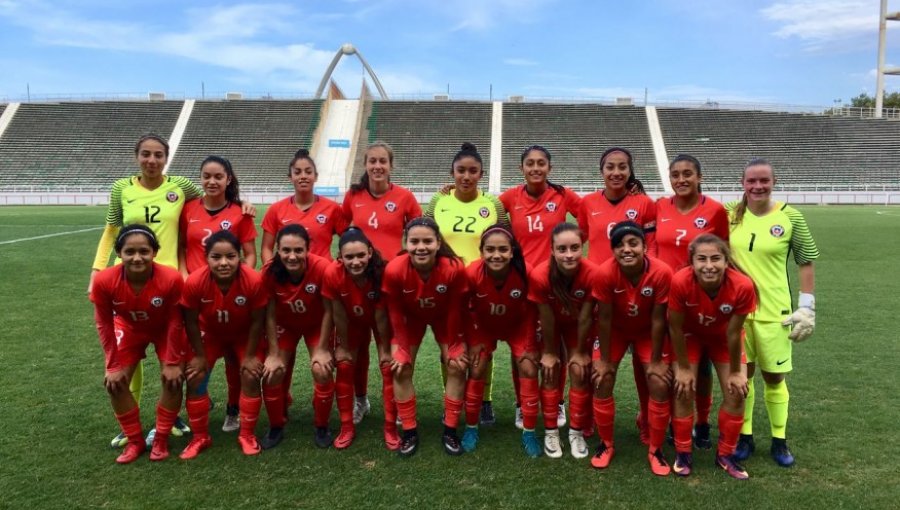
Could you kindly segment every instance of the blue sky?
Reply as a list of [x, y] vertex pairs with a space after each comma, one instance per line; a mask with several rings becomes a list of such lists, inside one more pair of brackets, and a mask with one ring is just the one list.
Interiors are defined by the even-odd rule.
[[[54, 1], [0, 0], [0, 100], [24, 100], [28, 87], [33, 97], [90, 94], [140, 94], [158, 90], [174, 96], [200, 97], [202, 82], [208, 97], [221, 97], [226, 91], [287, 96], [312, 93], [337, 48], [351, 41], [371, 64], [391, 96], [425, 96], [450, 90], [451, 96], [508, 97], [632, 97], [642, 101], [646, 87], [650, 101], [704, 101], [831, 105], [837, 98], [846, 101], [863, 91], [874, 94], [879, 0], [649, 0], [636, 2], [539, 0], [340, 0], [260, 3], [105, 0]], [[337, 68], [336, 79], [349, 96], [357, 96], [363, 71], [358, 61], [346, 59]], [[892, 22], [897, 28], [889, 31], [887, 63], [900, 65], [900, 22]], [[900, 90], [900, 79], [888, 78], [887, 90]], [[894, 0], [888, 10], [900, 10], [900, 0]]]

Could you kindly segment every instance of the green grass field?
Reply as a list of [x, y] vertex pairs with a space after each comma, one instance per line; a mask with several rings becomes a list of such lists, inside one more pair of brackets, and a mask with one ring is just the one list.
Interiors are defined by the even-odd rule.
[[[513, 422], [513, 398], [506, 347], [498, 351], [494, 396], [498, 424], [482, 430], [478, 451], [453, 459], [440, 448], [441, 387], [435, 345], [426, 340], [417, 375], [421, 447], [414, 457], [402, 460], [382, 446], [379, 373], [373, 365], [370, 388], [373, 413], [359, 426], [357, 440], [348, 451], [318, 450], [313, 446], [308, 365], [299, 361], [293, 387], [295, 400], [284, 444], [250, 459], [241, 455], [234, 435], [221, 432], [225, 393], [221, 365], [210, 386], [215, 403], [210, 425], [215, 445], [194, 461], [184, 463], [175, 457], [152, 465], [145, 456], [133, 465], [118, 466], [107, 443], [118, 429], [102, 385], [103, 360], [85, 290], [100, 229], [32, 240], [17, 240], [102, 226], [103, 207], [0, 207], [0, 369], [0, 508], [212, 508], [422, 508], [595, 508], [599, 506], [661, 508], [690, 504], [695, 508], [896, 508], [900, 499], [898, 429], [900, 410], [897, 334], [891, 323], [900, 295], [900, 207], [802, 207], [822, 252], [817, 272], [818, 329], [811, 340], [795, 348], [795, 373], [788, 379], [792, 397], [788, 436], [798, 464], [790, 470], [777, 467], [768, 456], [769, 432], [760, 390], [756, 410], [757, 454], [745, 464], [752, 478], [742, 484], [713, 469], [712, 451], [695, 452], [695, 473], [688, 479], [652, 477], [634, 425], [636, 399], [626, 360], [617, 389], [617, 454], [612, 466], [603, 473], [591, 469], [587, 460], [561, 459], [527, 459], [522, 452]], [[159, 389], [155, 362], [146, 364], [143, 423], [149, 430]], [[177, 454], [188, 439], [172, 438], [172, 449]], [[264, 412], [257, 432], [267, 427]]]

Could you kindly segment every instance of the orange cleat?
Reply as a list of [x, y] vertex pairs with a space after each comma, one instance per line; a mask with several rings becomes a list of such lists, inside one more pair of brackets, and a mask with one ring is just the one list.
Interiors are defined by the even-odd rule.
[[349, 447], [352, 443], [354, 439], [355, 435], [355, 428], [351, 425], [349, 426], [342, 426], [340, 432], [335, 440], [334, 439], [333, 446], [337, 449], [345, 449]]
[[164, 438], [157, 434], [154, 439], [149, 457], [150, 461], [162, 461], [169, 457], [169, 452], [168, 437]]
[[600, 445], [591, 460], [592, 467], [599, 469], [604, 469], [608, 467], [615, 453], [613, 446], [609, 446], [604, 442], [601, 441]]
[[396, 425], [397, 424], [386, 424], [384, 430], [384, 437], [386, 448], [391, 451], [397, 451], [400, 447], [401, 442]]
[[250, 435], [246, 436], [240, 435], [239, 434], [238, 441], [244, 454], [250, 456], [259, 454], [261, 450], [261, 447], [255, 435]]
[[125, 446], [123, 452], [116, 458], [116, 462], [120, 464], [126, 464], [131, 463], [138, 459], [146, 450], [146, 446], [144, 441], [130, 441]]
[[179, 456], [183, 460], [189, 460], [196, 457], [204, 450], [212, 445], [211, 437], [207, 436], [194, 436], [192, 439]]
[[672, 470], [664, 457], [661, 449], [657, 449], [656, 451], [648, 454], [648, 461], [650, 465], [651, 472], [655, 475], [660, 476], [668, 476]]

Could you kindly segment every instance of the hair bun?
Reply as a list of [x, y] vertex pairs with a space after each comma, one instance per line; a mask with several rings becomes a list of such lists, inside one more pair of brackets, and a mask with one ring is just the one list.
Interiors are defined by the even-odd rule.
[[310, 154], [308, 149], [302, 148], [300, 148], [295, 152], [294, 156], [297, 157], [307, 158]]
[[477, 147], [473, 144], [469, 142], [464, 142], [461, 147], [461, 151], [474, 152], [478, 152]]

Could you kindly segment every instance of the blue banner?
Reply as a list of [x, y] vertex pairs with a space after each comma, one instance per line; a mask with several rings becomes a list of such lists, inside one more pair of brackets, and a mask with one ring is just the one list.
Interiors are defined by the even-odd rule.
[[324, 196], [335, 197], [339, 195], [339, 188], [335, 186], [314, 186], [314, 193]]
[[329, 139], [329, 147], [336, 148], [350, 148], [350, 140], [346, 139]]

